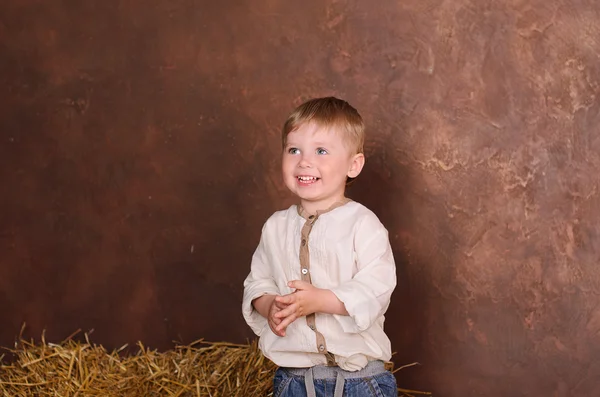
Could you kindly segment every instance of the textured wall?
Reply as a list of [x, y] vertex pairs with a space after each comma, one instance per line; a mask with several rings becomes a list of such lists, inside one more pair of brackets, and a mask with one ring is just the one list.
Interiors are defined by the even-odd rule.
[[111, 348], [140, 339], [153, 347], [168, 348], [174, 338], [186, 342], [200, 337], [241, 342], [252, 335], [240, 316], [241, 286], [263, 222], [270, 213], [292, 203], [279, 178], [279, 128], [290, 108], [311, 96], [333, 94], [345, 97], [361, 111], [369, 126], [366, 169], [352, 189], [351, 196], [371, 207], [388, 227], [398, 263], [399, 286], [388, 314], [387, 330], [393, 341], [398, 365], [419, 360], [424, 366], [399, 372], [401, 385], [435, 391], [437, 396], [600, 396], [600, 203], [599, 186], [600, 154], [600, 5], [594, 0], [507, 0], [307, 1], [301, 2], [239, 1], [100, 2], [13, 0], [0, 4], [0, 319], [0, 345], [10, 345], [25, 320], [32, 336], [47, 328], [48, 339], [61, 339], [78, 328], [95, 329], [94, 340]]

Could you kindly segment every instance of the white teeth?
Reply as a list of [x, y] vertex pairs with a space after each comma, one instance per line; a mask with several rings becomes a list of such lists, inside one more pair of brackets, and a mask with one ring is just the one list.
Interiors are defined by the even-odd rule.
[[299, 176], [297, 177], [299, 180], [306, 181], [313, 181], [317, 179], [316, 177], [308, 176]]

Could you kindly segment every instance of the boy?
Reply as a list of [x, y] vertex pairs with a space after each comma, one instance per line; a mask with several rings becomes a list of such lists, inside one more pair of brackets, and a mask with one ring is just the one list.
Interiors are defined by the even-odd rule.
[[253, 256], [250, 273], [244, 282], [243, 313], [245, 320], [259, 337], [259, 345], [264, 355], [280, 367], [274, 376], [274, 397], [291, 396], [398, 396], [394, 375], [384, 369], [384, 362], [391, 358], [390, 342], [383, 329], [384, 315], [396, 284], [395, 266], [387, 231], [373, 213], [365, 207], [345, 197], [346, 182], [359, 176], [365, 161], [363, 152], [364, 125], [360, 114], [345, 101], [330, 97], [310, 100], [294, 110], [285, 122], [282, 133], [283, 144], [282, 173], [285, 184], [299, 199], [299, 204], [273, 214], [263, 226], [260, 242]]

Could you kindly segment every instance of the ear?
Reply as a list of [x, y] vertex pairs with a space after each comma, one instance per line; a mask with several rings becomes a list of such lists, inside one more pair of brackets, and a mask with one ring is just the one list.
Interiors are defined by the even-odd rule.
[[347, 176], [350, 178], [355, 178], [359, 175], [362, 170], [365, 163], [365, 157], [363, 153], [359, 153], [357, 154], [356, 154], [352, 157], [350, 167], [348, 171]]

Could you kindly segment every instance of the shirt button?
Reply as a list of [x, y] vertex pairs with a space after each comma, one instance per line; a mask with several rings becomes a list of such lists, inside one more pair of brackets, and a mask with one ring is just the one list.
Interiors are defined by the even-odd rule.
[[315, 326], [311, 324], [310, 326], [309, 324], [309, 328], [314, 331], [315, 330]]
[[303, 246], [307, 245], [306, 244], [306, 239], [302, 239], [301, 244]]
[[308, 269], [304, 268], [301, 270], [302, 274], [306, 275], [308, 273]]
[[316, 217], [314, 215], [310, 215], [308, 218], [310, 220], [312, 220]]
[[321, 352], [325, 350], [325, 349], [324, 345], [320, 344], [322, 345], [319, 345], [319, 351], [321, 351]]

